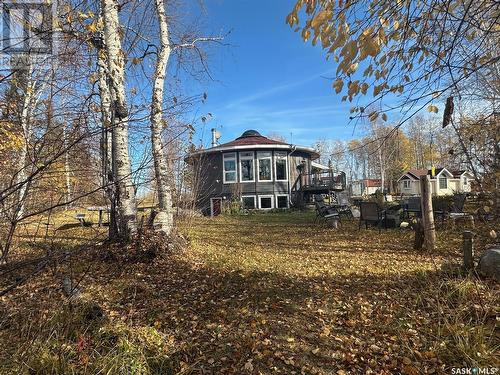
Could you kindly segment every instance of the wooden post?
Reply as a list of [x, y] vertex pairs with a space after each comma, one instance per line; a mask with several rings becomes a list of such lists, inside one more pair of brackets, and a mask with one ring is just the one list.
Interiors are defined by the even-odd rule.
[[420, 180], [421, 202], [421, 208], [423, 224], [424, 228], [425, 248], [428, 250], [434, 250], [435, 248], [436, 238], [432, 204], [431, 187], [430, 177], [427, 175], [423, 175]]
[[463, 266], [465, 271], [467, 272], [473, 269], [474, 265], [473, 260], [473, 236], [474, 236], [473, 232], [469, 231], [464, 231], [463, 234]]

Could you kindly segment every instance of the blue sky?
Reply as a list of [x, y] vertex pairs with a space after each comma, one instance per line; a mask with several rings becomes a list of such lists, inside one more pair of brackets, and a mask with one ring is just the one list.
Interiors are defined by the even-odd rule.
[[292, 143], [310, 145], [319, 138], [338, 139], [349, 139], [360, 135], [359, 130], [353, 133], [354, 125], [348, 121], [350, 104], [341, 102], [341, 96], [335, 94], [330, 84], [336, 68], [333, 62], [326, 61], [323, 49], [302, 42], [299, 33], [295, 33], [285, 22], [285, 18], [292, 8], [294, 0], [206, 0], [205, 32], [214, 34], [231, 32], [225, 41], [228, 46], [218, 48], [211, 54], [209, 62], [215, 81], [192, 85], [192, 89], [207, 90], [208, 100], [198, 111], [213, 113], [213, 118], [198, 134], [198, 138], [202, 137], [206, 146], [209, 140], [209, 129], [216, 126], [222, 134], [221, 142], [230, 141], [247, 129], [255, 129], [264, 134], [279, 133], [289, 141], [292, 133]]

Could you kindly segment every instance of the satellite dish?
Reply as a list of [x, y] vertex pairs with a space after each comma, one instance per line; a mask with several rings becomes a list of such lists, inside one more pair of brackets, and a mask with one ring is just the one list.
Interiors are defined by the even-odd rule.
[[215, 133], [215, 136], [217, 140], [221, 138], [221, 132], [220, 134], [217, 130]]

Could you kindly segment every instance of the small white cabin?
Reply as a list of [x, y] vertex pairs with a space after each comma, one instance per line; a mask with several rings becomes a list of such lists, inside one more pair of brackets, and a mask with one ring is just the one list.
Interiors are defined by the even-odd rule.
[[420, 176], [427, 175], [431, 176], [431, 194], [440, 196], [445, 195], [450, 195], [456, 193], [471, 192], [471, 180], [473, 179], [473, 175], [469, 172], [464, 170], [451, 172], [445, 168], [436, 168], [433, 176], [432, 170], [418, 169], [409, 170], [398, 179], [398, 185], [399, 193], [403, 195], [420, 195]]

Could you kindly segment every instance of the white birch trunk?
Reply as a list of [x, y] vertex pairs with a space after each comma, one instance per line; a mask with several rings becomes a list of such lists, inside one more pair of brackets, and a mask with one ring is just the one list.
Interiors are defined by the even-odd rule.
[[385, 164], [383, 159], [382, 152], [383, 143], [381, 141], [378, 148], [378, 155], [380, 168], [381, 184], [381, 193], [384, 193], [385, 179]]
[[101, 111], [102, 133], [102, 163], [103, 185], [107, 187], [111, 180], [113, 175], [112, 164], [112, 151], [111, 136], [112, 126], [111, 103], [111, 96], [108, 84], [107, 64], [105, 50], [100, 50], [98, 53], [98, 58], [97, 62], [99, 78], [99, 89], [101, 105], [100, 104]]
[[168, 234], [171, 232], [173, 225], [173, 217], [171, 187], [168, 180], [168, 163], [162, 138], [162, 106], [164, 94], [164, 88], [166, 72], [171, 49], [169, 43], [168, 24], [165, 12], [165, 7], [164, 0], [155, 0], [155, 4], [160, 30], [160, 49], [158, 55], [154, 77], [150, 120], [152, 149], [156, 182], [156, 186], [159, 203], [159, 212], [155, 218], [154, 223], [155, 228]]
[[71, 200], [71, 193], [70, 170], [70, 165], [68, 145], [68, 134], [67, 127], [66, 123], [64, 124], [63, 125], [63, 136], [64, 148], [66, 149], [65, 156], [65, 162], [64, 166], [65, 170], [65, 177], [66, 189], [65, 200], [66, 206], [65, 204], [65, 209], [66, 211], [69, 207], [69, 203]]
[[116, 210], [115, 198], [113, 180], [114, 182], [115, 171], [113, 167], [112, 142], [112, 134], [113, 128], [112, 124], [111, 101], [111, 97], [110, 88], [108, 82], [108, 76], [106, 52], [103, 48], [98, 50], [97, 63], [99, 79], [99, 84], [102, 131], [101, 149], [102, 167], [102, 183], [107, 196], [111, 204], [109, 219], [109, 237], [112, 238], [117, 235]]
[[127, 238], [137, 232], [137, 211], [135, 189], [133, 184], [131, 164], [128, 147], [128, 112], [125, 91], [125, 68], [124, 55], [121, 45], [117, 0], [102, 0], [102, 9], [104, 21], [104, 36], [106, 48], [108, 73], [112, 98], [112, 110], [113, 120], [112, 143], [115, 178], [117, 210], [116, 215], [118, 226], [119, 236]]
[[23, 133], [24, 144], [18, 159], [16, 179], [15, 177], [14, 184], [18, 190], [18, 193], [16, 197], [16, 201], [14, 205], [13, 220], [16, 221], [20, 219], [24, 212], [26, 198], [28, 190], [27, 174], [28, 160], [28, 155], [29, 143], [32, 136], [31, 115], [31, 109], [34, 104], [36, 83], [31, 77], [32, 71], [29, 69], [26, 76], [27, 81], [20, 118], [20, 122]]

